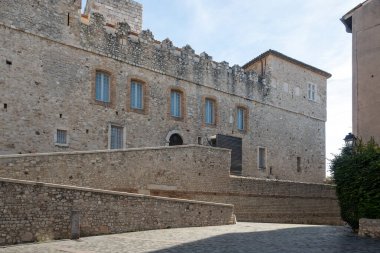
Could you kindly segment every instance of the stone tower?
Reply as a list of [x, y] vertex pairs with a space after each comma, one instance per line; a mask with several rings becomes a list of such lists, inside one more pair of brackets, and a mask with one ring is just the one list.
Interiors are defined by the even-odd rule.
[[120, 22], [127, 22], [131, 29], [131, 31], [139, 34], [142, 30], [142, 5], [132, 0], [88, 0], [85, 9], [85, 14], [89, 15], [95, 12], [100, 13], [104, 16], [106, 23], [111, 25], [115, 25]]

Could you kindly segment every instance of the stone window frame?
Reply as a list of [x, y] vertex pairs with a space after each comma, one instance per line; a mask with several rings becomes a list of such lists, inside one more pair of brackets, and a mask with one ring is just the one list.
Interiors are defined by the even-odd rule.
[[[202, 113], [201, 111], [202, 119], [202, 125], [205, 127], [216, 127], [218, 124], [219, 120], [219, 116], [218, 107], [219, 109], [218, 101], [216, 96], [208, 95], [206, 95], [202, 97]], [[214, 121], [212, 124], [206, 123], [205, 117], [205, 113], [206, 99], [212, 100], [214, 103]]]
[[[128, 112], [132, 112], [147, 115], [149, 111], [149, 95], [148, 97], [149, 92], [149, 88], [148, 83], [144, 78], [137, 76], [129, 76], [127, 80], [127, 85], [126, 90], [127, 88], [126, 103], [126, 107]], [[131, 92], [131, 84], [133, 81], [142, 84], [143, 94], [142, 100], [143, 107], [142, 109], [134, 108], [131, 107], [131, 98], [130, 100]]]
[[[168, 88], [167, 105], [167, 110], [168, 118], [173, 120], [180, 121], [186, 121], [187, 116], [186, 112], [187, 110], [186, 97], [186, 93], [184, 89], [180, 87], [175, 86], [171, 86]], [[171, 92], [174, 91], [181, 93], [181, 117], [176, 117], [171, 115]]]
[[[97, 105], [100, 105], [105, 107], [114, 109], [116, 104], [116, 91], [115, 78], [113, 74], [112, 73], [113, 71], [109, 69], [102, 67], [96, 67], [93, 72], [92, 74], [91, 81], [91, 92], [92, 102]], [[110, 92], [109, 90], [110, 98], [110, 102], [108, 102], [100, 101], [96, 100], [96, 75], [98, 72], [102, 72], [108, 75], [110, 80], [109, 82], [109, 86]]]
[[[236, 104], [234, 112], [234, 127], [236, 130], [237, 131], [244, 134], [248, 132], [249, 128], [249, 109], [246, 105], [242, 104]], [[244, 116], [244, 129], [239, 129], [237, 125], [238, 125], [238, 109], [242, 109], [245, 111]]]
[[[257, 149], [257, 168], [260, 170], [264, 171], [268, 167], [267, 162], [268, 159], [267, 158], [268, 151], [266, 147], [262, 146], [258, 146]], [[260, 149], [264, 149], [264, 161], [265, 167], [260, 167]]]
[[[54, 141], [54, 145], [60, 147], [69, 147], [70, 139], [68, 132], [68, 128], [64, 127], [56, 127], [53, 135]], [[66, 143], [59, 143], [58, 140], [58, 133], [59, 129], [60, 131], [64, 131], [66, 135], [65, 137], [66, 139]]]
[[[109, 122], [108, 125], [108, 150], [122, 150], [126, 149], [126, 127], [122, 124], [117, 123], [113, 122]], [[111, 149], [111, 130], [112, 126], [116, 127], [121, 128], [123, 129], [123, 133], [122, 148], [120, 149]]]

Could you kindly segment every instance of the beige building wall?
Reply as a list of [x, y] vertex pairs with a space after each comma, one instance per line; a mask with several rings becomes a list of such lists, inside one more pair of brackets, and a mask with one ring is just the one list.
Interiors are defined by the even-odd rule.
[[[42, 11], [61, 14], [63, 19], [73, 9], [80, 7], [77, 2], [62, 2], [56, 6], [43, 2], [38, 6], [23, 5], [18, 1], [13, 1], [6, 5], [0, 4], [0, 61], [2, 65], [0, 79], [3, 94], [0, 98], [0, 154], [31, 153], [86, 150], [101, 150], [109, 148], [111, 125], [123, 127], [123, 148], [166, 146], [171, 133], [177, 133], [183, 138], [184, 144], [197, 144], [208, 145], [208, 139], [217, 133], [242, 138], [243, 176], [313, 182], [323, 182], [325, 175], [324, 155], [325, 145], [326, 93], [326, 80], [330, 74], [302, 64], [295, 64], [285, 57], [270, 54], [265, 71], [235, 66], [231, 67], [225, 62], [216, 62], [206, 54], [196, 55], [190, 46], [179, 48], [173, 46], [170, 40], [156, 41], [150, 31], [143, 31], [137, 35], [121, 23], [114, 27], [109, 27], [101, 14], [90, 14], [88, 22], [80, 23], [80, 14], [71, 17], [79, 22], [67, 24], [64, 19], [48, 22], [45, 29], [41, 29], [46, 16], [39, 16]], [[106, 104], [97, 103], [94, 96], [95, 74], [97, 70], [105, 71], [111, 75], [111, 102]], [[144, 84], [144, 110], [140, 112], [130, 109], [130, 80], [141, 80]], [[183, 91], [183, 117], [179, 120], [169, 116], [170, 92], [172, 88]], [[204, 97], [213, 98], [216, 103], [216, 125], [204, 124]], [[237, 106], [243, 106], [248, 114], [245, 131], [238, 131], [236, 121]], [[68, 145], [58, 145], [55, 141], [57, 129], [67, 131]], [[258, 169], [258, 148], [265, 148], [266, 169]], [[309, 82], [316, 86], [315, 102], [307, 98]], [[27, 20], [23, 17], [12, 13], [29, 15]], [[42, 26], [31, 26], [30, 20]]]
[[348, 32], [352, 32], [353, 72], [353, 79], [352, 83], [353, 95], [353, 133], [360, 138], [367, 142], [373, 136], [378, 143], [380, 142], [380, 1], [374, 0], [369, 0], [359, 5], [344, 16], [342, 20], [348, 28]]

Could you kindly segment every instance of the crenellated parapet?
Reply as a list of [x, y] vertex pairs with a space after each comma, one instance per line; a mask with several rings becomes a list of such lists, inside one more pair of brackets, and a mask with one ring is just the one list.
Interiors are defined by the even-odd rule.
[[126, 22], [120, 22], [115, 26], [108, 24], [102, 14], [98, 13], [92, 13], [88, 18], [88, 22], [81, 22], [81, 46], [90, 50], [95, 50], [108, 56], [116, 59], [128, 62], [134, 65], [146, 68], [184, 80], [199, 84], [251, 99], [263, 99], [268, 90], [263, 89], [264, 84], [269, 77], [268, 73], [264, 76], [259, 76], [256, 72], [252, 71], [247, 72], [241, 66], [235, 65], [230, 67], [227, 61], [219, 62], [213, 61], [213, 58], [205, 52], [197, 55], [189, 44], [181, 48], [174, 46], [172, 41], [168, 38], [161, 41], [155, 40], [153, 33], [149, 30], [144, 30], [139, 33], [133, 32], [130, 27]]

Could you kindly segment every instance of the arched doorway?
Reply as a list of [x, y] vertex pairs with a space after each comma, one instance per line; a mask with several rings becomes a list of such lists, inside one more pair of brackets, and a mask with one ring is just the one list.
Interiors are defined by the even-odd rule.
[[176, 134], [172, 134], [169, 139], [169, 146], [183, 145], [183, 141], [182, 137], [178, 134], [174, 133]]

